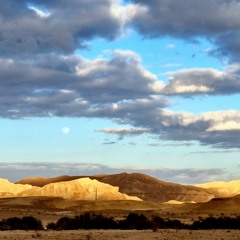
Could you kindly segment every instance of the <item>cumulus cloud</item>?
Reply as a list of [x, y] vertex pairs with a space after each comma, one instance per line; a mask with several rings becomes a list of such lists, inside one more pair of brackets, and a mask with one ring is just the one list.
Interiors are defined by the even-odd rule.
[[239, 135], [240, 131], [239, 127], [240, 115], [240, 111], [230, 110], [225, 111], [209, 112], [196, 115], [189, 113], [179, 112], [179, 113], [168, 111], [163, 113], [166, 119], [162, 123], [164, 126], [161, 133], [162, 138], [169, 140], [177, 140], [181, 141], [188, 140], [195, 140], [199, 142], [204, 145], [209, 145], [213, 147], [220, 148], [238, 148], [240, 147], [239, 143], [240, 139]]
[[143, 34], [147, 34], [150, 36], [163, 35], [173, 35], [181, 37], [194, 37], [198, 35], [206, 36], [207, 35], [211, 36], [222, 32], [237, 29], [240, 27], [239, 20], [239, 15], [238, 13], [240, 8], [238, 0], [229, 1], [227, 0], [209, 0], [197, 1], [185, 0], [180, 2], [177, 0], [153, 0], [149, 1], [143, 0], [132, 0], [135, 4], [140, 4], [145, 7], [145, 14], [140, 13], [139, 15], [135, 16], [136, 20], [136, 26]]
[[185, 69], [173, 72], [168, 73], [169, 78], [169, 82], [165, 86], [162, 91], [164, 94], [190, 96], [199, 95], [201, 94], [206, 95], [224, 95], [235, 94], [240, 92], [240, 77], [239, 73], [240, 68], [239, 64], [231, 64], [233, 65], [228, 65], [226, 69], [222, 71], [210, 68], [206, 69], [202, 68], [202, 69], [198, 68], [194, 69]]
[[[184, 112], [173, 112], [166, 109], [170, 104], [166, 98], [161, 96], [164, 92], [177, 94], [196, 93], [205, 88], [211, 88], [214, 93], [224, 91], [226, 84], [233, 91], [237, 89], [237, 83], [232, 79], [232, 88], [230, 79], [239, 72], [238, 68], [233, 66], [227, 73], [211, 69], [205, 70], [183, 70], [177, 73], [168, 85], [164, 87], [163, 83], [154, 75], [149, 72], [142, 66], [140, 57], [131, 51], [118, 51], [112, 53], [111, 57], [89, 60], [75, 56], [43, 56], [30, 63], [28, 59], [21, 61], [9, 58], [1, 59], [0, 70], [1, 70], [0, 83], [1, 102], [0, 111], [1, 117], [10, 118], [43, 117], [62, 116], [71, 117], [108, 118], [120, 124], [127, 124], [133, 127], [131, 131], [124, 130], [120, 131], [112, 130], [107, 132], [117, 134], [121, 136], [144, 133], [135, 130], [140, 129], [155, 135], [161, 139], [181, 141], [199, 141], [201, 144], [224, 148], [240, 148], [239, 132], [240, 130], [239, 111], [227, 111], [204, 113], [200, 115]], [[184, 85], [192, 89], [184, 89]], [[193, 77], [188, 76], [194, 76], [196, 81], [192, 81]]]
[[[110, 111], [109, 116], [113, 116], [117, 109], [121, 109], [124, 106], [132, 107], [126, 103], [152, 101], [143, 99], [152, 99], [151, 95], [159, 94], [160, 90], [163, 85], [156, 76], [147, 71], [142, 65], [139, 56], [129, 51], [115, 51], [110, 58], [105, 58], [90, 60], [75, 56], [44, 56], [37, 59], [33, 62], [29, 62], [28, 59], [22, 61], [15, 59], [0, 59], [1, 64], [0, 69], [1, 73], [0, 80], [1, 89], [0, 87], [1, 99], [0, 113], [1, 117], [17, 118], [37, 116], [70, 116], [81, 117], [85, 116], [94, 117], [103, 115], [105, 111]], [[159, 102], [160, 105], [167, 106], [167, 101], [162, 98]]]
[[240, 18], [239, 14], [240, 8], [239, 0], [204, 0], [200, 1], [184, 0], [180, 1], [176, 0], [153, 0], [149, 1], [143, 0], [132, 0], [133, 3], [138, 4], [144, 9], [133, 17], [132, 24], [139, 32], [145, 36], [152, 37], [157, 37], [168, 36], [175, 37], [186, 40], [194, 41], [201, 37], [207, 38], [217, 45], [212, 53], [216, 56], [228, 56], [232, 60], [240, 61], [238, 53], [240, 48], [239, 39]]
[[[146, 129], [147, 132], [154, 135], [163, 140], [178, 141], [185, 143], [188, 141], [196, 141], [203, 145], [208, 145], [217, 148], [229, 149], [234, 148], [239, 148], [240, 136], [239, 121], [240, 123], [240, 115], [239, 111], [230, 110], [224, 111], [201, 113], [203, 114], [197, 115], [186, 112], [175, 112], [164, 109], [160, 109], [156, 110], [156, 106], [150, 104], [147, 108], [148, 110], [146, 115], [142, 113], [147, 111], [144, 109], [144, 105], [139, 105], [136, 101], [133, 105], [134, 108], [131, 108], [131, 112], [129, 114], [128, 108], [123, 106], [115, 112], [115, 119], [119, 118], [120, 123], [130, 124], [138, 128], [140, 127]], [[102, 131], [107, 134], [120, 133], [116, 130], [110, 129], [109, 131]]]
[[20, 1], [14, 0], [10, 0], [1, 2], [0, 17], [0, 51], [2, 55], [33, 54], [38, 54], [54, 52], [71, 53], [78, 48], [82, 48], [85, 40], [98, 36], [111, 40], [118, 36], [123, 25], [121, 17], [113, 12], [117, 5], [118, 1], [105, 0], [87, 1], [63, 0], [59, 1], [55, 0], [44, 1], [34, 0], [30, 1], [24, 0]]
[[[123, 5], [117, 0], [76, 1], [72, 0], [52, 0], [44, 1], [36, 0], [28, 1], [9, 0], [1, 2], [0, 17], [0, 116], [6, 118], [44, 117], [49, 116], [72, 117], [107, 118], [122, 124], [129, 124], [132, 128], [119, 131], [113, 130], [109, 131], [101, 130], [110, 134], [126, 135], [141, 134], [137, 129], [141, 129], [162, 139], [180, 141], [198, 141], [202, 144], [225, 148], [240, 148], [240, 134], [239, 111], [227, 111], [204, 113], [200, 115], [184, 112], [173, 112], [165, 109], [169, 106], [168, 95], [223, 94], [240, 93], [238, 57], [240, 18], [240, 2], [236, 0], [205, 0], [201, 1], [185, 0], [133, 0]], [[74, 54], [76, 50], [83, 47], [86, 40], [91, 40], [97, 37], [112, 40], [116, 38], [129, 26], [135, 29], [144, 36], [153, 37], [170, 36], [192, 41], [200, 37], [205, 37], [217, 46], [210, 53], [217, 56], [227, 56], [233, 63], [228, 68], [222, 71], [214, 69], [186, 69], [169, 74], [169, 81], [166, 85], [155, 75], [144, 68], [139, 55], [131, 51], [116, 50], [109, 52], [101, 58], [89, 60]], [[173, 44], [167, 47], [174, 48]]]
[[238, 111], [233, 110], [229, 110], [227, 111], [219, 111], [210, 113], [206, 113], [202, 114], [202, 119], [206, 121], [211, 121], [211, 125], [206, 131], [212, 132], [215, 131], [239, 131], [240, 129], [240, 112]]

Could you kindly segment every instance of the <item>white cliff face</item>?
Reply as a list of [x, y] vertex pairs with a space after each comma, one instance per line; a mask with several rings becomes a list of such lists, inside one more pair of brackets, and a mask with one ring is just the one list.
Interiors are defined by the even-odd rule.
[[17, 195], [17, 194], [21, 192], [32, 188], [32, 186], [31, 185], [15, 184], [10, 182], [6, 179], [0, 179], [0, 197], [3, 196], [7, 197], [10, 196], [12, 197]]
[[240, 180], [235, 180], [227, 182], [222, 181], [212, 182], [200, 184], [196, 185], [196, 186], [208, 189], [212, 191], [219, 197], [230, 197], [235, 196], [240, 194]]
[[[64, 182], [54, 183], [48, 184], [43, 187], [34, 187], [30, 185], [14, 184], [8, 181], [3, 179], [0, 182], [0, 186], [2, 185], [3, 192], [11, 194], [16, 197], [40, 196], [61, 197], [66, 199], [83, 200], [130, 200], [141, 201], [141, 199], [134, 197], [129, 196], [125, 194], [120, 193], [118, 187], [110, 186], [112, 185], [102, 183], [96, 180], [92, 180], [89, 178], [83, 178], [75, 180]], [[1, 187], [0, 188], [1, 192]]]

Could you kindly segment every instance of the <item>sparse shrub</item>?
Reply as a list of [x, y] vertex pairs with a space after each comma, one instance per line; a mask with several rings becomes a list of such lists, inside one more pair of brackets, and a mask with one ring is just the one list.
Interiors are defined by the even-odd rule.
[[119, 223], [119, 227], [122, 229], [135, 229], [139, 230], [148, 229], [152, 229], [153, 225], [153, 224], [146, 216], [142, 214], [130, 213], [125, 220], [120, 221]]
[[39, 230], [43, 229], [43, 227], [41, 221], [36, 219], [33, 217], [30, 216], [28, 217], [19, 218], [15, 217], [4, 220], [3, 219], [0, 223], [0, 230]]
[[158, 216], [153, 216], [152, 219], [153, 225], [159, 229], [163, 229], [166, 228], [166, 224], [163, 218], [162, 218]]
[[64, 217], [58, 220], [56, 224], [52, 223], [48, 224], [48, 226], [47, 226], [49, 229], [66, 230], [87, 229], [116, 229], [118, 226], [117, 222], [116, 222], [111, 218], [105, 217], [101, 214], [97, 215], [93, 213], [85, 213], [85, 214], [77, 216], [74, 217], [76, 218], [72, 218]]
[[56, 223], [50, 222], [52, 223], [48, 223], [47, 225], [47, 229], [57, 230], [56, 229]]
[[240, 229], [240, 217], [235, 218], [225, 217], [216, 218], [212, 217], [208, 217], [208, 218], [198, 221], [194, 222], [191, 226], [192, 229]]

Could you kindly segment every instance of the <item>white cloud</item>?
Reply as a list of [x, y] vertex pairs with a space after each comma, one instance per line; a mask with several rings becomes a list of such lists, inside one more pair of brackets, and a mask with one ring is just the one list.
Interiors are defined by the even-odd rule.
[[211, 132], [212, 131], [232, 131], [236, 130], [240, 131], [240, 122], [232, 121], [226, 121], [228, 122], [220, 123], [216, 124], [206, 130], [207, 131]]
[[149, 130], [145, 128], [104, 128], [106, 129], [101, 129], [97, 131], [100, 132], [108, 134], [115, 134], [120, 136], [120, 138], [123, 138], [125, 136], [132, 136], [144, 134], [149, 132]]
[[198, 68], [192, 69], [185, 69], [167, 73], [169, 77], [169, 82], [165, 86], [162, 91], [163, 93], [168, 94], [175, 95], [173, 94], [180, 95], [188, 95], [193, 96], [198, 94], [225, 95], [223, 94], [240, 93], [239, 71], [239, 64], [233, 65], [228, 65], [224, 71], [222, 71], [210, 68], [202, 69]]
[[204, 119], [206, 121], [210, 121], [210, 127], [205, 131], [210, 131], [208, 132], [215, 131], [231, 131], [235, 130], [240, 131], [240, 112], [238, 111], [232, 110], [228, 110], [226, 111], [221, 111], [206, 113], [202, 114], [202, 119]]
[[38, 16], [42, 18], [46, 18], [50, 16], [51, 14], [48, 12], [42, 10], [38, 8], [33, 6], [29, 6], [29, 9], [33, 10]]
[[[65, 117], [81, 117], [110, 119], [119, 123], [127, 124], [134, 128], [106, 131], [120, 135], [132, 135], [147, 132], [153, 134], [162, 139], [181, 141], [197, 141], [202, 144], [225, 148], [240, 148], [239, 123], [239, 113], [227, 111], [204, 113], [200, 115], [195, 115], [191, 113], [166, 111], [170, 104], [167, 99], [170, 95], [194, 96], [199, 95], [220, 95], [240, 93], [240, 67], [239, 62], [240, 36], [239, 32], [240, 22], [238, 1], [218, 0], [187, 1], [171, 0], [133, 0], [126, 2], [105, 0], [87, 1], [83, 0], [41, 1], [41, 7], [35, 6], [29, 8], [28, 1], [9, 0], [2, 1], [0, 10], [1, 20], [0, 37], [1, 35], [0, 48], [1, 55], [0, 64], [0, 116], [5, 118], [46, 117], [58, 116]], [[200, 69], [186, 69], [169, 73], [169, 81], [166, 85], [154, 74], [147, 70], [142, 63], [141, 56], [130, 50], [114, 50], [98, 59], [90, 60], [71, 55], [77, 50], [85, 47], [84, 43], [97, 37], [110, 40], [118, 38], [121, 32], [130, 28], [135, 29], [139, 34], [145, 37], [176, 37], [188, 41], [196, 40], [200, 36], [210, 40], [216, 46], [208, 54], [227, 56], [233, 63], [227, 68], [222, 71], [210, 68]], [[171, 49], [175, 48], [174, 44], [170, 43], [165, 47]], [[191, 14], [197, 10], [197, 14]]]
[[191, 85], [182, 85], [178, 84], [180, 85], [175, 85], [173, 90], [176, 94], [180, 93], [184, 94], [182, 93], [187, 93], [189, 94], [198, 92], [196, 93], [208, 93], [213, 91], [214, 90], [206, 86], [200, 85], [201, 86]]

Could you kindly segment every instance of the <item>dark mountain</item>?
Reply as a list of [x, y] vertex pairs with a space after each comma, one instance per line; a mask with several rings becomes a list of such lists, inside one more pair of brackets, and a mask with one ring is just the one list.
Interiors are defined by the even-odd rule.
[[35, 177], [37, 178], [29, 178], [18, 181], [17, 183], [24, 184], [28, 184], [41, 187], [47, 184], [52, 183], [67, 181], [73, 180], [85, 177], [89, 177], [91, 179], [95, 179], [101, 182], [109, 184], [113, 186], [119, 187], [119, 191], [128, 195], [132, 196], [136, 196], [142, 199], [147, 201], [151, 201], [166, 202], [170, 200], [175, 200], [185, 202], [205, 202], [215, 197], [209, 190], [203, 188], [192, 186], [184, 185], [162, 181], [158, 179], [145, 174], [137, 173], [119, 173], [121, 174], [108, 175], [82, 176], [62, 176], [51, 178]]

